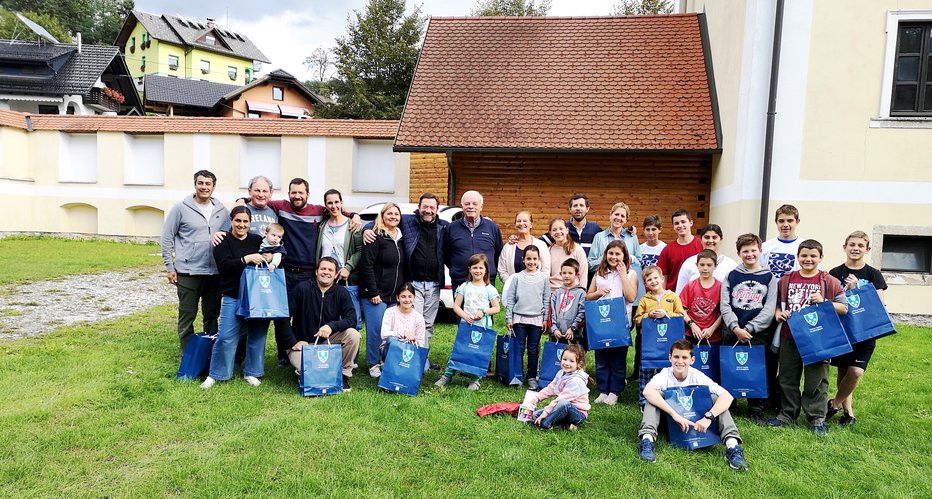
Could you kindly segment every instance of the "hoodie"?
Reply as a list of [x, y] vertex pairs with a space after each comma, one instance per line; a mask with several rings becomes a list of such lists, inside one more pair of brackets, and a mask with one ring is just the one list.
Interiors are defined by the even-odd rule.
[[229, 229], [229, 212], [217, 199], [211, 198], [212, 207], [210, 218], [205, 218], [194, 199], [194, 195], [189, 195], [181, 202], [176, 204], [169, 212], [164, 223], [160, 242], [163, 261], [168, 272], [174, 271], [181, 274], [198, 275], [218, 275], [218, 270], [213, 255], [213, 247], [211, 239], [214, 232]]
[[536, 395], [535, 404], [550, 397], [557, 396], [543, 410], [543, 416], [549, 415], [561, 399], [570, 403], [587, 417], [591, 406], [588, 399], [589, 389], [587, 385], [589, 375], [582, 369], [567, 373], [561, 369], [557, 374], [554, 380]]
[[574, 337], [581, 336], [585, 333], [584, 329], [585, 309], [584, 305], [586, 292], [582, 287], [567, 288], [564, 286], [552, 293], [550, 299], [550, 318], [551, 326], [550, 333], [553, 334], [558, 330], [564, 332], [568, 328], [572, 328], [574, 333]]
[[750, 343], [765, 345], [770, 343], [764, 334], [773, 322], [777, 299], [777, 279], [765, 266], [755, 271], [749, 271], [742, 262], [726, 278], [722, 283], [720, 308], [725, 329], [723, 333], [723, 343], [733, 343], [737, 340], [732, 330], [736, 326], [744, 327], [753, 337]]

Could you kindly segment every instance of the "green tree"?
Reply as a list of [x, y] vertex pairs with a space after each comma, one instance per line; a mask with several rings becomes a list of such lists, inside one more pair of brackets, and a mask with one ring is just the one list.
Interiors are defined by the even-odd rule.
[[413, 76], [418, 56], [419, 44], [427, 19], [417, 6], [410, 15], [405, 15], [405, 0], [369, 0], [364, 12], [354, 11], [348, 18], [347, 35], [336, 39], [336, 47], [334, 51], [337, 76], [331, 82], [331, 88], [337, 100], [334, 104], [317, 108], [314, 113], [319, 117], [365, 119], [398, 119], [401, 115], [409, 86]]
[[669, 14], [673, 12], [673, 3], [669, 0], [622, 0], [615, 8], [614, 15], [641, 15], [664, 14]]
[[551, 7], [551, 0], [540, 0], [540, 4], [534, 0], [479, 0], [475, 8], [471, 11], [471, 15], [478, 16], [546, 16]]
[[[13, 12], [6, 10], [0, 9], [0, 39], [14, 39], [27, 41], [32, 41], [36, 40], [37, 36], [17, 18]], [[68, 32], [64, 29], [59, 21], [50, 15], [44, 14], [38, 14], [34, 12], [24, 12], [23, 15], [27, 18], [43, 27], [61, 43], [70, 43], [72, 39]]]
[[[134, 0], [1, 0], [0, 5], [12, 11], [22, 12], [27, 11], [49, 16], [59, 21], [61, 26], [72, 36], [81, 31], [83, 42], [91, 44], [113, 44], [120, 29], [127, 15], [134, 7]], [[48, 26], [43, 25], [47, 30]]]

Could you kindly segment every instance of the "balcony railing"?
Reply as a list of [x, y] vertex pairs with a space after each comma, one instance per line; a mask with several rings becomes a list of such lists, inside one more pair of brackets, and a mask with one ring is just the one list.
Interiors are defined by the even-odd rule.
[[89, 95], [84, 97], [84, 101], [86, 105], [91, 105], [100, 108], [105, 111], [109, 111], [118, 112], [120, 109], [120, 105], [117, 101], [103, 93], [102, 89], [98, 88], [92, 88]]

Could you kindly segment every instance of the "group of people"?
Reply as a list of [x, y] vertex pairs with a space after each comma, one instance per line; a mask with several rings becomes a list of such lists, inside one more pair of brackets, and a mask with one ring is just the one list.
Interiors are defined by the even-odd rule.
[[[209, 374], [202, 387], [232, 378], [234, 362], [242, 360], [245, 381], [257, 386], [264, 372], [264, 347], [270, 320], [244, 320], [237, 315], [239, 277], [246, 265], [279, 265], [284, 269], [291, 317], [274, 321], [280, 364], [299, 368], [301, 347], [322, 340], [342, 344], [344, 391], [356, 366], [363, 319], [366, 333], [366, 362], [370, 376], [379, 377], [388, 342], [392, 338], [429, 348], [447, 267], [453, 285], [455, 314], [464, 322], [493, 329], [493, 316], [504, 308], [506, 332], [516, 336], [527, 361], [524, 377], [530, 389], [539, 389], [540, 342], [545, 330], [551, 340], [569, 344], [563, 349], [558, 376], [537, 394], [535, 403], [553, 395], [557, 399], [536, 413], [533, 421], [543, 427], [582, 424], [590, 409], [585, 362], [587, 344], [584, 301], [623, 298], [627, 330], [635, 329], [634, 374], [626, 378], [627, 347], [595, 349], [596, 403], [615, 405], [628, 380], [638, 379], [638, 403], [642, 411], [640, 458], [654, 462], [654, 445], [661, 411], [670, 414], [679, 426], [703, 431], [717, 421], [731, 468], [746, 469], [740, 435], [729, 413], [735, 397], [694, 367], [693, 345], [748, 343], [767, 347], [769, 399], [747, 399], [752, 421], [777, 427], [792, 424], [803, 410], [814, 434], [825, 435], [827, 419], [842, 411], [841, 425], [855, 423], [852, 396], [875, 348], [873, 340], [855, 344], [853, 353], [831, 360], [838, 368], [837, 394], [828, 398], [828, 361], [804, 366], [786, 323], [789, 315], [812, 303], [831, 301], [838, 315], [846, 313], [845, 291], [870, 281], [881, 294], [886, 285], [881, 274], [863, 261], [871, 246], [865, 232], [854, 232], [845, 240], [846, 263], [826, 272], [819, 269], [824, 247], [817, 241], [796, 236], [800, 212], [789, 204], [776, 211], [777, 237], [764, 243], [754, 233], [738, 236], [735, 246], [740, 262], [719, 253], [724, 236], [720, 226], [710, 223], [694, 233], [692, 216], [681, 208], [670, 216], [676, 238], [663, 243], [661, 216], [647, 215], [642, 224], [642, 243], [625, 202], [612, 205], [607, 229], [588, 219], [589, 197], [576, 192], [569, 200], [569, 219], [551, 219], [543, 236], [533, 235], [533, 215], [525, 210], [515, 214], [514, 233], [505, 241], [496, 222], [482, 215], [483, 195], [471, 190], [461, 196], [462, 217], [451, 222], [438, 219], [438, 199], [430, 193], [421, 196], [415, 213], [402, 213], [397, 203], [385, 203], [373, 224], [363, 228], [357, 215], [343, 211], [341, 193], [331, 189], [324, 194], [324, 205], [308, 204], [308, 182], [297, 177], [288, 184], [288, 200], [271, 200], [272, 182], [261, 176], [249, 181], [248, 196], [229, 211], [211, 195], [217, 179], [211, 172], [195, 173], [195, 193], [176, 205], [168, 215], [162, 235], [162, 252], [170, 282], [176, 285], [179, 299], [178, 332], [182, 350], [191, 333], [200, 301], [204, 331], [217, 333]], [[641, 327], [645, 318], [684, 317], [687, 341], [674, 342], [669, 355], [671, 367], [660, 370], [640, 367]], [[664, 388], [699, 384], [708, 386], [716, 402], [697, 423], [682, 419], [662, 398]], [[457, 371], [449, 364], [435, 385], [449, 386]], [[467, 374], [469, 390], [480, 390], [481, 377]], [[767, 421], [763, 415], [768, 402], [778, 415]], [[497, 275], [504, 284], [501, 297], [494, 284]]]

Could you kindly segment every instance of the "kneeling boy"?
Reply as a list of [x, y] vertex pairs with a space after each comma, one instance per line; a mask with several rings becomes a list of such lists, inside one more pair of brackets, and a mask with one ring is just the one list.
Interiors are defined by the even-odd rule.
[[[672, 367], [666, 368], [652, 378], [642, 393], [648, 402], [644, 409], [639, 434], [640, 438], [639, 455], [642, 460], [655, 462], [654, 443], [656, 439], [662, 411], [670, 415], [684, 432], [691, 426], [700, 432], [705, 432], [712, 423], [717, 420], [722, 441], [726, 444], [725, 458], [731, 468], [737, 470], [746, 470], [748, 466], [743, 454], [740, 435], [728, 409], [734, 399], [726, 390], [696, 369], [691, 367], [695, 359], [693, 353], [693, 346], [687, 339], [680, 339], [673, 343], [669, 356]], [[672, 387], [695, 386], [707, 386], [712, 395], [713, 405], [700, 421], [692, 422], [682, 417], [664, 400], [663, 391]]]

